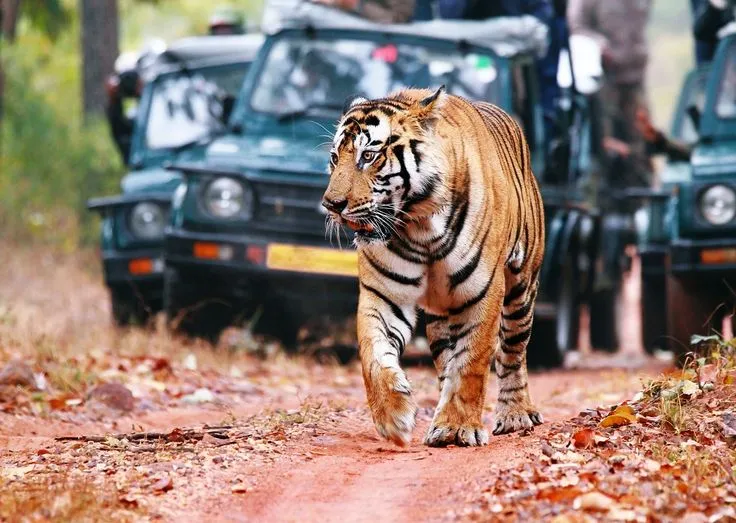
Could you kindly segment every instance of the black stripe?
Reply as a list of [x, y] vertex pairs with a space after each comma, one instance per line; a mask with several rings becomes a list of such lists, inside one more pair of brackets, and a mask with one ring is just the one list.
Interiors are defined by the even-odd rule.
[[489, 280], [486, 285], [479, 294], [470, 299], [460, 306], [456, 308], [449, 309], [450, 314], [456, 315], [461, 313], [470, 307], [480, 302], [486, 295], [491, 285], [493, 279], [493, 275]]
[[365, 118], [364, 122], [366, 126], [379, 126], [380, 124], [380, 119], [376, 116], [372, 114]]
[[367, 313], [367, 316], [378, 320], [383, 326], [384, 334], [389, 340], [395, 342], [391, 345], [396, 349], [396, 355], [397, 357], [403, 354], [404, 347], [404, 343], [403, 338], [393, 329], [391, 329], [383, 318], [378, 310], [374, 309], [373, 308], [373, 312]]
[[399, 144], [394, 147], [392, 151], [395, 155], [398, 161], [400, 166], [400, 170], [399, 174], [401, 175], [403, 181], [403, 185], [404, 193], [401, 199], [405, 199], [410, 189], [410, 175], [407, 169], [406, 170], [405, 160], [403, 156], [404, 150], [404, 145]]
[[475, 271], [480, 261], [487, 236], [490, 230], [490, 226], [486, 232], [480, 245], [474, 257], [470, 261], [470, 262], [456, 272], [450, 275], [449, 280], [450, 286], [450, 290], [452, 290], [469, 278], [471, 274]]
[[450, 339], [446, 338], [440, 338], [442, 339], [435, 340], [430, 343], [430, 347], [431, 354], [433, 359], [437, 359], [445, 350], [452, 347], [452, 343]]
[[512, 364], [507, 364], [502, 361], [498, 356], [495, 361], [502, 366], [502, 367], [511, 371], [515, 371], [521, 369], [522, 365], [522, 363], [520, 362]]
[[447, 316], [441, 316], [435, 315], [428, 313], [425, 312], [425, 324], [428, 325], [432, 323], [434, 323], [441, 320], [447, 320]]
[[423, 264], [426, 262], [426, 258], [421, 254], [416, 254], [395, 243], [396, 236], [393, 236], [390, 242], [386, 245], [389, 251], [406, 261], [417, 264]]
[[498, 393], [507, 393], [518, 392], [524, 390], [527, 386], [526, 382], [525, 384], [506, 388], [501, 388]]
[[517, 320], [522, 319], [528, 315], [533, 305], [533, 302], [530, 298], [528, 301], [516, 310], [507, 315], [503, 313], [503, 319], [508, 320]]
[[392, 134], [387, 140], [385, 145], [388, 146], [392, 145], [400, 139], [400, 135]]
[[531, 328], [528, 328], [517, 334], [508, 338], [504, 338], [504, 343], [502, 346], [502, 350], [507, 347], [512, 347], [523, 343], [529, 340], [531, 333]]
[[407, 325], [412, 332], [413, 330], [413, 326], [407, 319], [398, 305], [397, 305], [386, 296], [382, 293], [376, 289], [361, 282], [360, 283], [361, 287], [362, 287], [375, 295], [389, 305], [393, 314], [401, 321]]
[[413, 153], [415, 163], [418, 170], [421, 160], [421, 156], [419, 152], [418, 151], [418, 146], [420, 143], [420, 141], [415, 139], [410, 139], [409, 143], [411, 152]]
[[408, 213], [413, 206], [426, 200], [433, 194], [437, 184], [436, 176], [432, 176], [428, 178], [421, 191], [408, 198], [404, 205], [402, 209], [403, 211]]
[[508, 293], [504, 298], [503, 306], [507, 306], [515, 300], [523, 295], [527, 288], [527, 284], [525, 281], [521, 281], [514, 286]]
[[422, 281], [422, 277], [414, 278], [410, 278], [394, 272], [384, 267], [377, 262], [369, 255], [365, 254], [365, 257], [373, 268], [382, 275], [400, 284], [415, 286], [419, 286]]
[[458, 216], [451, 225], [449, 232], [451, 234], [445, 240], [431, 256], [431, 261], [440, 261], [452, 252], [462, 231], [467, 215], [469, 205], [466, 199], [461, 205]]
[[480, 325], [476, 323], [468, 327], [464, 330], [455, 334], [452, 336], [453, 340], [455, 343], [466, 336], [473, 332], [473, 331]]

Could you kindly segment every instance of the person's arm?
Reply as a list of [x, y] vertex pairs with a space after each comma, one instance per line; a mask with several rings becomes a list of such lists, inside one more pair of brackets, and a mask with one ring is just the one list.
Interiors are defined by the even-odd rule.
[[338, 7], [345, 10], [353, 12], [371, 21], [384, 24], [401, 23], [406, 23], [412, 20], [415, 8], [415, 0], [384, 0], [380, 2], [376, 0], [311, 0], [317, 3]]
[[693, 30], [695, 38], [699, 40], [712, 42], [718, 39], [717, 32], [726, 24], [727, 8], [730, 6], [728, 0], [706, 0], [701, 6], [695, 18]]
[[584, 34], [595, 39], [603, 49], [608, 48], [608, 40], [599, 30], [595, 14], [595, 7], [597, 0], [570, 0], [568, 7], [568, 25], [570, 34]]
[[663, 132], [655, 128], [651, 121], [648, 113], [644, 110], [638, 110], [636, 116], [635, 125], [637, 129], [641, 134], [645, 142], [650, 154], [664, 154], [668, 156], [670, 160], [677, 161], [689, 161], [691, 156], [692, 148], [690, 145], [667, 137]]

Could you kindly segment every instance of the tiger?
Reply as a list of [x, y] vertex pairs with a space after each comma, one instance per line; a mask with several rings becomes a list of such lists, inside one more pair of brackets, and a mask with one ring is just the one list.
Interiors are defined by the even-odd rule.
[[424, 313], [427, 339], [439, 380], [439, 400], [423, 442], [430, 446], [484, 446], [490, 441], [482, 420], [489, 377], [493, 366], [499, 386], [492, 434], [496, 435], [530, 428], [543, 422], [543, 417], [531, 401], [527, 385], [526, 348], [530, 338], [545, 241], [544, 211], [539, 189], [531, 168], [530, 151], [521, 128], [513, 117], [494, 104], [469, 100], [448, 93], [443, 85], [435, 90], [407, 88], [377, 100], [358, 97], [347, 101], [331, 144], [327, 187], [321, 200], [333, 227], [346, 226], [353, 230], [358, 256], [358, 293], [357, 326], [358, 350], [368, 404], [378, 434], [401, 446], [409, 445], [416, 422], [417, 406], [410, 383], [399, 360], [417, 325], [420, 308]]

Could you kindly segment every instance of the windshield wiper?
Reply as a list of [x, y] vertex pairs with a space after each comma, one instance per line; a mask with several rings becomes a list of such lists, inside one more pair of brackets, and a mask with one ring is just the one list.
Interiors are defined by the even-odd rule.
[[276, 119], [280, 122], [290, 119], [302, 117], [312, 112], [323, 110], [332, 111], [336, 111], [342, 114], [343, 107], [341, 104], [333, 103], [313, 103], [304, 107], [290, 111], [286, 111], [278, 114]]

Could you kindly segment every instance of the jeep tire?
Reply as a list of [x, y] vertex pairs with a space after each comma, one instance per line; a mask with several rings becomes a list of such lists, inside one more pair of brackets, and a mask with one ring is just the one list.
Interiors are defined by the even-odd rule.
[[713, 286], [704, 285], [696, 276], [678, 275], [669, 274], [666, 278], [667, 318], [667, 338], [670, 350], [674, 353], [677, 363], [681, 365], [685, 363], [688, 353], [692, 351], [690, 340], [692, 335], [705, 335], [712, 334], [712, 327], [720, 328], [722, 316], [719, 312], [720, 296], [714, 291]]
[[641, 277], [641, 290], [640, 313], [642, 332], [642, 342], [644, 350], [650, 355], [654, 353], [656, 349], [667, 349], [666, 335], [667, 331], [667, 312], [666, 279], [664, 275], [649, 275]]
[[597, 349], [612, 353], [617, 351], [619, 347], [618, 326], [618, 310], [617, 303], [620, 292], [620, 282], [613, 288], [597, 290], [592, 293], [589, 301], [590, 331], [590, 342], [593, 349]]
[[575, 268], [573, 257], [568, 257], [563, 264], [561, 271], [561, 282], [557, 297], [555, 318], [536, 319], [532, 325], [532, 333], [527, 350], [527, 360], [530, 368], [556, 368], [561, 366], [564, 362], [566, 352], [577, 348], [580, 323], [579, 290], [579, 278]]
[[119, 327], [140, 326], [146, 326], [149, 322], [151, 318], [157, 311], [133, 285], [122, 284], [109, 287], [112, 315], [115, 325]]
[[209, 287], [200, 283], [195, 277], [189, 279], [175, 268], [166, 268], [164, 278], [164, 308], [169, 326], [175, 332], [189, 337], [202, 339], [216, 346], [222, 331], [229, 326], [233, 318], [233, 309], [231, 304], [212, 295]]

